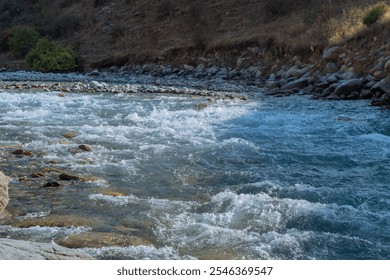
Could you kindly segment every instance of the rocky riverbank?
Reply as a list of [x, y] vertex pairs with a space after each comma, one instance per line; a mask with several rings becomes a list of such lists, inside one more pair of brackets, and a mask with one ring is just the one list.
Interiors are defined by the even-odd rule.
[[[52, 243], [40, 243], [28, 241], [0, 238], [0, 260], [66, 260], [93, 259], [88, 255], [79, 251], [66, 248]], [[1, 219], [9, 200], [8, 189], [8, 178], [0, 171], [0, 221]]]

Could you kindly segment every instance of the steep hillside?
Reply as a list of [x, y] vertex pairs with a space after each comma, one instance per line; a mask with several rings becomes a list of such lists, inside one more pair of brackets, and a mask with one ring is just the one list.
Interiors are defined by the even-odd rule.
[[[277, 58], [282, 60], [286, 55], [290, 56], [298, 55], [305, 59], [314, 59], [327, 45], [337, 43], [363, 33], [367, 28], [362, 22], [363, 16], [369, 8], [378, 3], [388, 5], [387, 1], [355, 0], [336, 1], [328, 0], [247, 0], [243, 1], [231, 0], [195, 0], [161, 0], [157, 1], [143, 0], [18, 0], [0, 0], [0, 49], [2, 56], [0, 63], [7, 67], [23, 67], [23, 63], [15, 64], [14, 59], [8, 52], [8, 40], [13, 31], [20, 26], [30, 26], [35, 28], [42, 34], [64, 45], [68, 45], [76, 50], [85, 69], [127, 65], [149, 62], [155, 62], [167, 64], [198, 63], [226, 65], [236, 65], [239, 58], [250, 48], [257, 48], [249, 61], [242, 61], [243, 65], [259, 61], [265, 66]], [[387, 30], [385, 25], [380, 25], [363, 34], [366, 38], [374, 36], [374, 31], [381, 34]], [[381, 21], [385, 24], [390, 18], [388, 11]]]

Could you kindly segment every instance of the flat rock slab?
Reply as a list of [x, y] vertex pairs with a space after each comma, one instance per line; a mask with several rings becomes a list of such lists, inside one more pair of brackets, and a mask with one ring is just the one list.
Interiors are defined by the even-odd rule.
[[6, 239], [2, 238], [0, 241], [0, 260], [89, 260], [93, 259], [91, 256], [78, 250], [71, 249], [60, 246], [53, 243], [39, 243], [27, 241], [20, 240]]

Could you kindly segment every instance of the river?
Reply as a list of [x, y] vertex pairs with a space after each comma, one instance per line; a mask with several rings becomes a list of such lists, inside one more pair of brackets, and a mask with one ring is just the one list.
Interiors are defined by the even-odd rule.
[[[306, 96], [275, 97], [265, 96], [263, 90], [249, 91], [247, 100], [160, 94], [122, 94], [100, 93], [93, 94], [26, 91], [0, 92], [0, 167], [11, 179], [9, 209], [16, 213], [16, 220], [62, 215], [86, 218], [94, 222], [88, 226], [34, 226], [21, 228], [11, 224], [0, 225], [0, 237], [6, 237], [49, 242], [56, 239], [88, 232], [116, 233], [135, 236], [149, 242], [141, 245], [81, 249], [101, 259], [389, 259], [390, 253], [390, 111], [371, 107], [364, 101], [318, 101]], [[59, 188], [42, 188], [42, 179], [20, 180], [33, 172], [48, 167], [67, 170], [79, 175], [95, 177], [91, 180], [66, 182]], [[33, 152], [34, 156], [15, 156], [10, 153], [19, 147]], [[92, 152], [71, 152], [80, 144], [91, 146]], [[73, 133], [75, 138], [63, 138], [65, 133]], [[111, 191], [122, 195], [110, 195]]]

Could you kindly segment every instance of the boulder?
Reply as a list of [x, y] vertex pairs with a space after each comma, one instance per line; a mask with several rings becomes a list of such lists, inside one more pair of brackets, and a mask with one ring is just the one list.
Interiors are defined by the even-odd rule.
[[385, 63], [384, 70], [388, 75], [390, 75], [390, 59]]
[[338, 68], [336, 64], [331, 62], [329, 62], [328, 64], [327, 62], [326, 69], [328, 73], [334, 73], [338, 71]]
[[377, 83], [373, 86], [371, 88], [371, 92], [374, 92], [379, 91], [385, 93], [389, 95], [390, 93], [390, 75], [387, 76], [387, 77]]
[[1, 171], [0, 173], [0, 216], [1, 216], [3, 212], [9, 201], [8, 188], [8, 179]]
[[295, 89], [293, 88], [301, 89], [307, 86], [308, 84], [308, 79], [306, 78], [301, 78], [288, 83], [281, 88], [284, 89]]
[[325, 49], [323, 53], [323, 57], [326, 61], [331, 62], [332, 62], [336, 61], [339, 57], [339, 56], [344, 50], [343, 48], [335, 46], [336, 47], [332, 47]]
[[363, 88], [363, 84], [361, 80], [359, 79], [352, 79], [341, 83], [341, 84], [337, 86], [334, 92], [335, 95], [339, 96], [343, 94], [346, 95], [350, 94], [354, 91], [358, 91], [362, 89]]
[[54, 243], [41, 243], [19, 240], [15, 240], [11, 239], [1, 238], [0, 241], [0, 260], [92, 260], [93, 258], [89, 255], [78, 250], [66, 248], [58, 245]]

